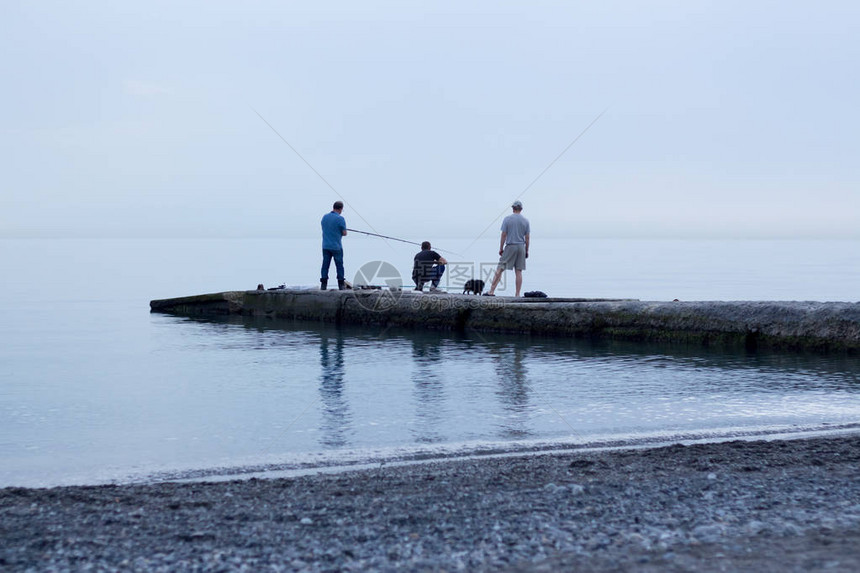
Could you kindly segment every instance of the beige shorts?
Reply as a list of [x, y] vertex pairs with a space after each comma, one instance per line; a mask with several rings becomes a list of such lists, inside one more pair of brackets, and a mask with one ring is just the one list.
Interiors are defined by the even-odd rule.
[[525, 244], [509, 244], [504, 247], [502, 256], [500, 258], [498, 268], [500, 269], [509, 270], [513, 269], [518, 270], [526, 270]]

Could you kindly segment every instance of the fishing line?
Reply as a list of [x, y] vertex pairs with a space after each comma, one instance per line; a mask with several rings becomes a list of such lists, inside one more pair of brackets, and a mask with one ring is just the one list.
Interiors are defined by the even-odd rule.
[[[255, 108], [250, 107], [260, 118], [318, 177], [345, 203], [348, 203], [344, 197], [302, 156], [300, 152], [285, 139]], [[385, 240], [392, 240], [416, 245], [420, 247], [420, 243], [405, 240], [383, 235], [378, 233], [373, 233], [351, 229], [346, 229], [349, 231], [381, 238]], [[352, 210], [367, 226], [376, 231], [374, 227], [351, 205]], [[439, 248], [438, 250], [461, 256], [457, 253]]]
[[[279, 438], [285, 437], [292, 427], [314, 406], [319, 403], [322, 398], [318, 395], [313, 401], [309, 402], [305, 408], [296, 416], [281, 430], [277, 436]], [[264, 450], [263, 455], [270, 455], [276, 444], [272, 441], [269, 447]]]
[[[601, 112], [562, 150], [520, 193], [515, 200], [519, 200], [563, 155], [604, 115], [609, 108], [608, 107]], [[495, 224], [498, 219], [504, 215], [509, 207], [507, 207], [502, 212], [493, 219], [490, 223], [465, 249], [467, 251]]]
[[[344, 203], [348, 203], [344, 197], [302, 156], [300, 152], [287, 141], [255, 108], [251, 107], [251, 108], [258, 116], [308, 167], [334, 192]], [[375, 229], [351, 204], [350, 206], [353, 212], [369, 227], [375, 231]]]

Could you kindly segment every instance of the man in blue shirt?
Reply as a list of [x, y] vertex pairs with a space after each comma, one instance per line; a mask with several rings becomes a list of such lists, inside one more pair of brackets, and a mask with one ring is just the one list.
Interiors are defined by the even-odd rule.
[[323, 216], [321, 221], [322, 233], [322, 247], [323, 259], [321, 271], [321, 290], [327, 290], [329, 271], [332, 259], [334, 259], [336, 268], [339, 291], [346, 289], [343, 261], [342, 237], [347, 235], [347, 231], [345, 219], [341, 214], [343, 210], [343, 205], [342, 201], [336, 201], [331, 212]]

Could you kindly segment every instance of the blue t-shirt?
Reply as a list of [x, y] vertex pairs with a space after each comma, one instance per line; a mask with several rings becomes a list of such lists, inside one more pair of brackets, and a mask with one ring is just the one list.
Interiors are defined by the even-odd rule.
[[346, 223], [344, 217], [333, 211], [323, 216], [321, 221], [322, 233], [322, 248], [329, 250], [342, 250], [342, 242], [343, 233], [346, 229]]

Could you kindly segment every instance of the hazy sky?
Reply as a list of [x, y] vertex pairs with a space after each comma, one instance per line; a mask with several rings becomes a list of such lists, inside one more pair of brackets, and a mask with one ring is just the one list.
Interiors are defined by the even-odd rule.
[[[349, 226], [417, 240], [427, 237], [471, 237], [493, 223], [562, 150], [605, 109], [606, 113], [521, 197], [535, 236], [860, 237], [860, 81], [860, 3], [755, 1], [443, 2], [30, 1], [5, 0], [0, 9], [0, 63], [4, 80], [0, 96], [0, 236], [151, 236], [155, 237], [318, 236], [320, 218], [341, 194]], [[323, 176], [336, 193], [259, 118], [256, 110]]]

